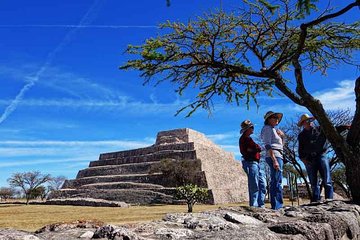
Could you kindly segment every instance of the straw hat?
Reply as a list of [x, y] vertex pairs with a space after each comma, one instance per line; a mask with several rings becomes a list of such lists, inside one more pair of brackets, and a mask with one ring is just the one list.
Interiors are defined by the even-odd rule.
[[254, 126], [250, 120], [246, 120], [241, 123], [241, 128], [240, 133], [242, 134], [246, 132], [246, 130], [247, 130], [252, 127], [254, 127]]
[[278, 117], [278, 122], [280, 123], [282, 119], [283, 115], [282, 113], [276, 113], [272, 111], [268, 111], [264, 116], [264, 121], [266, 122], [267, 119], [275, 115], [276, 115], [277, 119]]
[[300, 128], [301, 127], [304, 121], [308, 120], [312, 120], [312, 122], [315, 118], [311, 116], [308, 115], [308, 114], [305, 114], [301, 115], [300, 119], [297, 124]]

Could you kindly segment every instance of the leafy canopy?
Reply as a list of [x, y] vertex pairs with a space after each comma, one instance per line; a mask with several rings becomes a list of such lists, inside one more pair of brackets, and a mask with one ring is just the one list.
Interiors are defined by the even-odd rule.
[[192, 212], [193, 207], [196, 203], [200, 202], [204, 202], [208, 199], [209, 195], [209, 191], [207, 188], [203, 188], [196, 186], [198, 185], [191, 184], [187, 184], [176, 188], [176, 196], [174, 196], [178, 199], [184, 199], [186, 202], [188, 206], [188, 212]]
[[[165, 81], [171, 81], [178, 86], [176, 92], [182, 95], [185, 90], [192, 87], [198, 89], [198, 93], [194, 101], [180, 109], [176, 114], [190, 107], [189, 116], [200, 107], [210, 111], [213, 105], [212, 100], [218, 96], [225, 97], [226, 102], [245, 103], [249, 108], [249, 102], [254, 101], [257, 105], [257, 97], [262, 94], [273, 96], [275, 84], [282, 92], [289, 92], [287, 85], [291, 81], [282, 77], [284, 72], [293, 70], [293, 58], [299, 59], [303, 70], [325, 74], [330, 67], [343, 63], [359, 65], [351, 51], [360, 49], [359, 21], [350, 24], [323, 21], [307, 29], [305, 42], [301, 44], [303, 36], [299, 22], [304, 16], [304, 12], [298, 10], [297, 1], [293, 2], [282, 0], [270, 5], [265, 1], [257, 1], [247, 2], [244, 8], [229, 13], [222, 11], [212, 12], [187, 23], [173, 22], [166, 22], [160, 26], [165, 34], [149, 39], [141, 46], [128, 46], [127, 52], [136, 55], [137, 59], [130, 60], [120, 69], [137, 69], [145, 79], [145, 83], [156, 78], [156, 84]], [[282, 80], [276, 83], [275, 79]], [[312, 2], [303, 1], [307, 4]]]

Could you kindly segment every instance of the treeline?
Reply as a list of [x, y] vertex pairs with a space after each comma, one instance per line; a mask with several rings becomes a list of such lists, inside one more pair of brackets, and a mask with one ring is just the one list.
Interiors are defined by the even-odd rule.
[[11, 177], [7, 179], [9, 186], [0, 188], [0, 198], [2, 201], [6, 201], [10, 199], [25, 199], [27, 205], [31, 199], [39, 199], [44, 200], [48, 196], [51, 191], [58, 190], [60, 189], [67, 178], [63, 176], [52, 177], [50, 174], [43, 174], [39, 171], [29, 171], [31, 172], [13, 173]]

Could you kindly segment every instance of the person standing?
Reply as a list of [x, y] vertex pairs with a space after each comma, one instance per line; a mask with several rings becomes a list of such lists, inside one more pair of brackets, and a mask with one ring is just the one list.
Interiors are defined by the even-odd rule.
[[274, 128], [281, 122], [283, 115], [282, 113], [276, 113], [272, 111], [268, 111], [264, 116], [264, 126], [261, 132], [261, 137], [266, 150], [265, 158], [266, 162], [269, 166], [270, 170], [270, 198], [271, 208], [275, 210], [283, 207], [283, 194], [282, 185], [283, 159], [283, 149], [284, 133], [279, 129]]
[[[298, 150], [299, 157], [304, 164], [307, 172], [312, 190], [311, 202], [318, 202], [321, 200], [320, 191], [320, 185], [318, 179], [318, 173], [320, 173], [325, 190], [325, 200], [333, 200], [333, 188], [330, 171], [330, 166], [329, 161], [326, 157], [326, 138], [324, 134], [321, 130], [319, 126], [314, 126], [313, 122], [315, 118], [307, 114], [303, 114], [298, 122], [298, 126], [303, 128], [301, 132], [299, 133], [298, 138], [299, 145]], [[341, 126], [340, 127], [336, 127], [339, 132]]]
[[250, 120], [246, 120], [241, 123], [241, 128], [240, 132], [241, 136], [239, 139], [239, 146], [240, 152], [243, 157], [242, 165], [244, 170], [247, 175], [248, 179], [248, 183], [249, 203], [250, 207], [265, 207], [266, 184], [265, 175], [263, 171], [260, 166], [260, 157], [261, 147], [253, 141], [254, 140], [250, 137], [254, 132], [254, 126]]

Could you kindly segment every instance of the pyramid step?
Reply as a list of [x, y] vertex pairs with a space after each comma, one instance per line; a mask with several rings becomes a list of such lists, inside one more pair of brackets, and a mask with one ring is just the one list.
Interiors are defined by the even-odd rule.
[[189, 143], [168, 144], [160, 145], [153, 145], [149, 147], [142, 148], [130, 150], [120, 151], [100, 154], [99, 159], [99, 160], [103, 160], [120, 158], [136, 156], [151, 154], [156, 152], [169, 150], [172, 151], [180, 150], [181, 151], [187, 151], [194, 150], [194, 143]]
[[111, 182], [109, 183], [97, 183], [82, 185], [81, 188], [88, 188], [107, 189], [164, 189], [164, 186], [156, 184], [143, 183], [127, 182]]
[[158, 184], [162, 182], [163, 181], [162, 174], [130, 174], [128, 175], [115, 175], [99, 176], [87, 177], [70, 180], [66, 180], [63, 185], [63, 188], [76, 188], [85, 185], [97, 183], [125, 182], [146, 183]]
[[122, 174], [126, 175], [131, 174], [148, 174], [151, 170], [152, 166], [157, 163], [155, 162], [147, 162], [143, 163], [134, 163], [130, 164], [114, 165], [108, 165], [92, 167], [87, 168], [79, 171], [76, 178], [81, 178], [94, 176], [113, 175], [118, 175]]
[[165, 203], [170, 204], [176, 202], [173, 196], [169, 195], [159, 192], [149, 190], [135, 189], [62, 189], [54, 192], [49, 196], [49, 199], [60, 198], [72, 198], [76, 197], [102, 199], [112, 201], [122, 201], [131, 204], [148, 204]]
[[146, 154], [147, 155], [139, 155], [123, 157], [106, 158], [106, 160], [99, 160], [90, 162], [89, 167], [101, 166], [110, 165], [119, 165], [124, 164], [137, 163], [150, 162], [159, 161], [162, 159], [170, 158], [173, 159], [196, 159], [196, 151], [194, 150], [164, 150], [159, 152]]
[[122, 189], [141, 190], [145, 190], [157, 192], [169, 195], [174, 195], [176, 191], [176, 187], [165, 187], [161, 185], [155, 184], [134, 183], [130, 182], [119, 182], [115, 183], [99, 183], [83, 185], [77, 189], [90, 189], [113, 190]]

